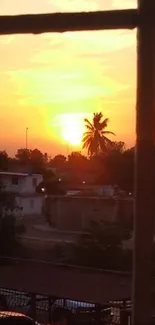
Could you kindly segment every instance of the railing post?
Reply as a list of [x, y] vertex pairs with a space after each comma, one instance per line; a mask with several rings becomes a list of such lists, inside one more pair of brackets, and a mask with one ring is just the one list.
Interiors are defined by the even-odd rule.
[[30, 317], [32, 317], [35, 321], [36, 319], [36, 294], [32, 293], [31, 296], [30, 311]]
[[128, 313], [126, 307], [126, 301], [123, 301], [123, 305], [124, 306], [120, 307], [120, 325], [128, 325]]
[[140, 25], [138, 29], [138, 37], [137, 52], [138, 56], [137, 65], [137, 105], [136, 128], [136, 133], [137, 137], [136, 144], [135, 184], [135, 206], [134, 229], [134, 246], [133, 281], [133, 306], [132, 325], [151, 325], [152, 323], [153, 310], [152, 305], [152, 291], [153, 253], [154, 218], [155, 210], [155, 171], [154, 156], [155, 152], [154, 145], [155, 121], [155, 37], [154, 28], [152, 24], [144, 21], [147, 17], [147, 22], [155, 10], [155, 0], [138, 0], [139, 9]]
[[49, 325], [51, 323], [52, 319], [52, 310], [51, 312], [52, 305], [52, 301], [50, 295], [48, 298], [48, 319]]
[[98, 304], [97, 303], [95, 307], [96, 311], [96, 318], [95, 316], [96, 320], [95, 323], [96, 325], [100, 325], [101, 323], [101, 306]]

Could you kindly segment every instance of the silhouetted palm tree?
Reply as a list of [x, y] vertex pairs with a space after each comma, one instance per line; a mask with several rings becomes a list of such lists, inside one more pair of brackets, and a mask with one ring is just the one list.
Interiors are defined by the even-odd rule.
[[107, 138], [107, 135], [114, 135], [114, 133], [110, 131], [105, 130], [107, 127], [109, 120], [108, 118], [103, 119], [103, 115], [100, 111], [100, 113], [94, 113], [93, 120], [92, 124], [88, 119], [84, 119], [85, 123], [86, 123], [85, 126], [87, 130], [84, 134], [82, 139], [83, 143], [83, 148], [88, 150], [88, 155], [92, 156], [93, 154], [97, 155], [101, 152], [106, 152], [107, 148], [112, 144], [111, 140]]

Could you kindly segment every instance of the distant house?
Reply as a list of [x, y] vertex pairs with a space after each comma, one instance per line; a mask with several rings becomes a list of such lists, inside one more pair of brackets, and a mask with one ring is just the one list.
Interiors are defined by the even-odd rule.
[[41, 174], [34, 174], [30, 175], [27, 173], [4, 172], [0, 172], [0, 181], [5, 191], [15, 194], [17, 206], [21, 208], [16, 210], [16, 216], [21, 217], [32, 216], [37, 215], [41, 215], [42, 210], [43, 198], [42, 196], [37, 193], [36, 192], [36, 188], [41, 181], [42, 183], [43, 177]]

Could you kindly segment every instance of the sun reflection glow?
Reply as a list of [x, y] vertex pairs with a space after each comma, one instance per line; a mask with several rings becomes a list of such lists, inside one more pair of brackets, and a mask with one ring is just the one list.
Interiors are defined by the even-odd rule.
[[74, 114], [64, 114], [57, 116], [56, 117], [53, 125], [54, 125], [60, 128], [60, 133], [62, 140], [68, 143], [69, 144], [76, 146], [80, 145], [82, 141], [82, 137], [85, 129], [84, 126], [84, 117], [89, 114], [86, 114], [86, 115], [82, 113], [76, 114], [72, 113]]

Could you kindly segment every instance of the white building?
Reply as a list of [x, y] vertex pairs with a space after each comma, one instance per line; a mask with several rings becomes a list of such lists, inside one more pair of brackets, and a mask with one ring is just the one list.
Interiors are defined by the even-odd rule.
[[42, 211], [43, 197], [39, 194], [36, 193], [36, 188], [43, 180], [43, 176], [39, 174], [34, 174], [30, 175], [26, 173], [3, 172], [0, 172], [0, 181], [5, 191], [13, 193], [15, 193], [17, 206], [22, 209], [16, 209], [16, 215], [20, 217], [39, 215], [41, 215]]

